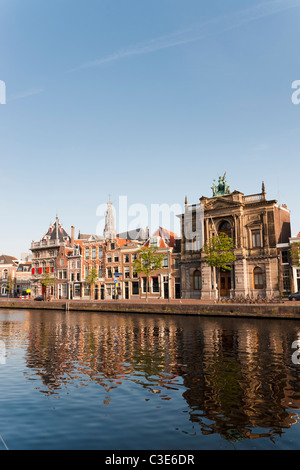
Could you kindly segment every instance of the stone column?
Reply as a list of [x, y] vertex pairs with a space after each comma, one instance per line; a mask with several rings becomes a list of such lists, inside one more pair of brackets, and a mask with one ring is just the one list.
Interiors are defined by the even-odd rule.
[[235, 279], [235, 297], [239, 297], [240, 296], [245, 297], [249, 295], [249, 280], [247, 262], [245, 259], [240, 259], [235, 261], [235, 273], [234, 271]]
[[202, 283], [201, 298], [204, 299], [210, 299], [215, 298], [215, 290], [214, 293], [212, 289], [211, 274], [211, 267], [205, 263], [203, 263], [202, 266]]

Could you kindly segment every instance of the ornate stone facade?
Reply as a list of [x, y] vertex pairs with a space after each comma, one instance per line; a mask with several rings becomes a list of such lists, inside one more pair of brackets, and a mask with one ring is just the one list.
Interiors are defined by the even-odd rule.
[[[259, 194], [245, 195], [238, 191], [228, 192], [225, 176], [218, 182], [224, 185], [220, 188], [213, 186], [213, 197], [200, 197], [200, 204], [194, 205], [188, 205], [186, 199], [185, 213], [181, 215], [182, 227], [181, 262], [181, 286], [182, 298], [217, 299], [219, 293], [221, 297], [248, 297], [252, 298], [263, 297], [271, 298], [279, 295], [279, 265], [277, 244], [288, 242], [290, 235], [290, 213], [285, 206], [279, 206], [276, 200], [267, 200], [264, 183]], [[229, 272], [219, 272], [207, 264], [204, 250], [193, 240], [186, 238], [187, 231], [186, 222], [187, 216], [195, 227], [202, 216], [200, 225], [202, 246], [212, 237], [223, 231], [233, 239], [235, 259]], [[195, 229], [190, 232], [195, 233]]]

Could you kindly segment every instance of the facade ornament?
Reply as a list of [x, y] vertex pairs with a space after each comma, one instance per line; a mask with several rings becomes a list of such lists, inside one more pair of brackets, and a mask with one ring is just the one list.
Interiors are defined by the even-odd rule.
[[211, 188], [213, 193], [213, 197], [223, 196], [226, 195], [230, 194], [230, 188], [228, 183], [226, 179], [226, 171], [223, 176], [224, 177], [219, 176], [218, 182], [216, 183], [215, 179]]

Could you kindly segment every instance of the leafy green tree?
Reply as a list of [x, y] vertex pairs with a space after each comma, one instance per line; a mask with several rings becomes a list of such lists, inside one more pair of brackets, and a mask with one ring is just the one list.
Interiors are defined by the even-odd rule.
[[49, 273], [44, 273], [40, 279], [41, 284], [45, 287], [45, 297], [48, 298], [48, 291], [50, 286], [52, 285], [56, 282], [56, 278], [54, 277]]
[[158, 248], [151, 246], [143, 248], [137, 252], [137, 257], [134, 261], [133, 266], [133, 272], [140, 274], [144, 274], [146, 277], [146, 300], [148, 297], [148, 292], [149, 280], [152, 273], [157, 270], [162, 268], [162, 264], [166, 254], [158, 254]]
[[87, 277], [86, 275], [85, 282], [89, 285], [90, 293], [90, 298], [91, 296], [91, 291], [93, 286], [95, 285], [98, 278], [98, 275], [97, 270], [95, 266], [93, 266], [90, 271], [88, 275]]
[[[209, 239], [207, 243], [204, 247], [204, 251], [206, 255], [206, 260], [207, 264], [217, 269], [217, 272], [220, 272], [220, 270], [229, 271], [232, 269], [232, 264], [236, 259], [234, 252], [234, 247], [232, 238], [225, 234], [226, 233], [221, 232], [216, 236]], [[220, 289], [218, 289], [218, 300], [220, 297]]]
[[15, 281], [12, 276], [9, 275], [7, 279], [6, 286], [6, 291], [8, 292], [8, 296], [11, 297], [11, 295], [14, 289]]
[[300, 242], [296, 242], [291, 244], [290, 252], [292, 265], [295, 266], [300, 267]]

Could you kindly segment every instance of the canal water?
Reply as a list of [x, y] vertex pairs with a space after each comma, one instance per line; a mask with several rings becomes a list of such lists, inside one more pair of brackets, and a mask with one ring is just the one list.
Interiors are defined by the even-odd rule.
[[300, 320], [280, 320], [179, 316], [98, 313], [0, 309], [0, 449], [80, 449], [123, 450], [260, 449], [269, 450], [300, 449], [300, 364], [294, 342], [300, 338]]

